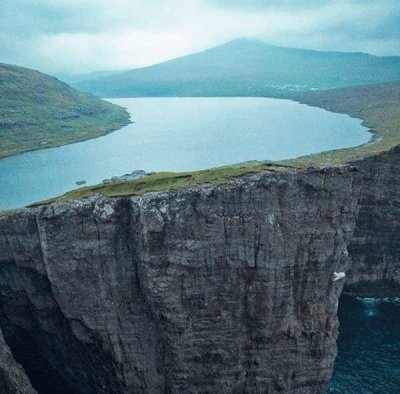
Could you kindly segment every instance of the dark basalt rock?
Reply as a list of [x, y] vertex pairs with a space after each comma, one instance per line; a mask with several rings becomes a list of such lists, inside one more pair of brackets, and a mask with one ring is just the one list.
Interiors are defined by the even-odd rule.
[[21, 394], [36, 394], [36, 392], [33, 388], [24, 370], [15, 360], [13, 355], [4, 340], [1, 330], [0, 331], [0, 393]]
[[[39, 393], [323, 393], [330, 378], [335, 357], [338, 331], [337, 304], [345, 279], [334, 281], [335, 273], [347, 272], [346, 290], [355, 293], [374, 284], [380, 289], [398, 289], [398, 235], [390, 231], [397, 229], [398, 189], [396, 179], [399, 153], [393, 152], [340, 168], [312, 168], [301, 171], [267, 172], [241, 178], [224, 185], [203, 186], [184, 190], [152, 193], [130, 198], [94, 198], [24, 210], [0, 218], [0, 324], [7, 344]], [[369, 223], [375, 225], [373, 234], [368, 232]]]
[[354, 237], [349, 247], [352, 258], [352, 265], [347, 277], [345, 291], [350, 294], [366, 296], [400, 296], [400, 147], [396, 147], [389, 152], [371, 157], [355, 164], [363, 169], [362, 190], [359, 203], [360, 207]]

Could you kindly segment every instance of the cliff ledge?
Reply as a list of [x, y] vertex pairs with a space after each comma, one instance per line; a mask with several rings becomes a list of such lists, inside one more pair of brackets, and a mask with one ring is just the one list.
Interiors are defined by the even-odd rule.
[[[206, 185], [174, 191], [148, 193], [142, 196], [109, 198], [97, 196], [85, 200], [64, 202], [19, 211], [0, 218], [0, 324], [4, 338], [16, 361], [23, 367], [33, 386], [40, 393], [233, 393], [323, 393], [330, 378], [335, 358], [338, 331], [337, 306], [342, 289], [352, 294], [369, 295], [400, 295], [400, 189], [397, 175], [400, 170], [400, 149], [396, 149], [338, 168], [312, 168], [279, 172], [266, 171], [236, 179], [222, 185]], [[334, 280], [342, 271], [347, 277]], [[5, 370], [0, 359], [0, 374]]]

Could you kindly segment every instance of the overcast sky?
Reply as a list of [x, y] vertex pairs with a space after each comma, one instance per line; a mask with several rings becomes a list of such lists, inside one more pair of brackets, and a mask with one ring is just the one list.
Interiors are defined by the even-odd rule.
[[326, 50], [360, 51], [380, 55], [400, 55], [400, 0], [271, 0], [21, 0], [0, 0], [0, 61], [29, 67], [52, 73], [82, 73], [99, 70], [133, 68], [152, 64], [214, 46], [235, 38], [244, 37], [255, 37], [272, 44], [287, 46]]

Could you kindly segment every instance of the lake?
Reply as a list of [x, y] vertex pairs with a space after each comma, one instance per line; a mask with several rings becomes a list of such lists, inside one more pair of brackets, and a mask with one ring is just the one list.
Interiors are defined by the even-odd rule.
[[[148, 171], [181, 171], [201, 169], [251, 160], [280, 160], [333, 149], [356, 146], [368, 142], [372, 135], [361, 124], [360, 120], [286, 100], [254, 98], [136, 98], [109, 100], [127, 108], [134, 123], [106, 136], [80, 143], [22, 154], [0, 160], [0, 209], [10, 209], [63, 193], [76, 187], [75, 181], [85, 180], [90, 184], [100, 183], [103, 179], [140, 169]], [[327, 393], [370, 394], [378, 392], [393, 393], [400, 385], [399, 349], [400, 339], [400, 300], [360, 299], [342, 296], [339, 304], [340, 334], [338, 344], [339, 349], [332, 381]]]
[[125, 99], [113, 99], [109, 101], [127, 108], [134, 123], [106, 136], [70, 145], [26, 153], [0, 160], [0, 210], [21, 207], [33, 202], [59, 195], [77, 187], [76, 182], [84, 180], [89, 184], [98, 184], [104, 179], [142, 169], [146, 171], [185, 171], [203, 169], [253, 160], [277, 160], [293, 158], [303, 155], [334, 149], [357, 146], [367, 142], [371, 139], [371, 133], [361, 125], [361, 121], [342, 114], [331, 113], [325, 110], [287, 100], [264, 98], [129, 98]]

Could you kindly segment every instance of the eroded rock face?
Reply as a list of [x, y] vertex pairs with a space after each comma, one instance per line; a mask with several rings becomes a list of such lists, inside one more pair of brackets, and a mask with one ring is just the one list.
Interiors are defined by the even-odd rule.
[[330, 378], [335, 356], [338, 331], [337, 305], [344, 281], [340, 273], [346, 272], [346, 291], [356, 294], [399, 295], [399, 268], [400, 190], [397, 178], [400, 169], [399, 150], [355, 163], [360, 172], [350, 167], [262, 173], [242, 178], [225, 185], [204, 186], [180, 191], [150, 193], [140, 197], [110, 199], [101, 197], [25, 210], [0, 218], [0, 327], [16, 361], [23, 366], [34, 387], [41, 393], [323, 393]]
[[360, 206], [354, 238], [349, 246], [352, 262], [351, 267], [347, 275], [345, 291], [351, 294], [365, 296], [400, 296], [400, 146], [388, 152], [368, 158], [354, 164], [363, 171], [361, 186], [361, 195], [359, 199]]
[[22, 211], [0, 219], [0, 320], [5, 338], [16, 358], [24, 367], [39, 392], [92, 393], [166, 393], [248, 392], [322, 393], [330, 377], [336, 353], [338, 299], [344, 280], [333, 282], [334, 272], [346, 271], [350, 263], [347, 248], [353, 233], [357, 213], [358, 173], [347, 167], [339, 169], [315, 170], [257, 174], [220, 186], [205, 186], [193, 189], [163, 193], [151, 193], [141, 197], [108, 199], [99, 197], [81, 202], [58, 203], [47, 207]]

